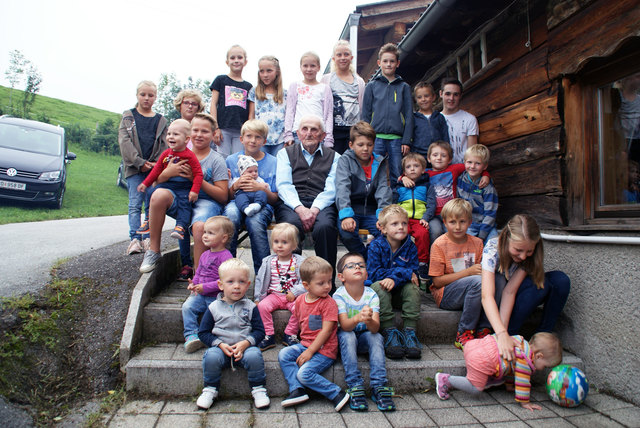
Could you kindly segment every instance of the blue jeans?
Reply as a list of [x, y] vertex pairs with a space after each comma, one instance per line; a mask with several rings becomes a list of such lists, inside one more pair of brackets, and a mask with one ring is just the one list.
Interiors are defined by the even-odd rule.
[[230, 154], [236, 153], [244, 149], [240, 140], [240, 129], [233, 129], [229, 128], [227, 129], [220, 129], [222, 136], [222, 140], [221, 144], [214, 149], [226, 159]]
[[234, 201], [230, 201], [225, 207], [224, 214], [233, 222], [234, 226], [235, 232], [230, 244], [230, 250], [235, 258], [236, 253], [238, 233], [244, 220], [244, 224], [249, 233], [254, 270], [257, 274], [263, 259], [270, 254], [270, 247], [267, 232], [267, 228], [273, 217], [273, 208], [267, 204], [257, 213], [249, 218], [244, 213], [239, 210]]
[[[208, 218], [222, 214], [222, 208], [218, 202], [212, 200], [199, 198], [193, 206], [192, 211], [191, 226], [197, 222], [205, 222]], [[193, 262], [191, 256], [191, 251], [190, 240], [185, 234], [185, 239], [181, 240], [178, 240], [182, 266], [193, 266]], [[175, 199], [167, 213], [171, 212], [175, 212], [177, 205], [176, 205]]]
[[[230, 357], [226, 356], [219, 347], [210, 347], [205, 351], [202, 362], [203, 372], [203, 379], [205, 387], [211, 386], [219, 388], [222, 369], [227, 367], [231, 367], [231, 361]], [[260, 386], [264, 386], [266, 382], [266, 377], [263, 358], [260, 349], [255, 346], [250, 346], [245, 350], [241, 359], [239, 362], [233, 361], [234, 366], [239, 364], [248, 371], [248, 379], [250, 387]]]
[[348, 332], [338, 329], [338, 338], [342, 361], [345, 372], [345, 380], [349, 388], [365, 384], [357, 364], [357, 353], [369, 353], [370, 375], [370, 387], [385, 386], [387, 382], [385, 362], [385, 355], [382, 335], [379, 333], [372, 333], [367, 330], [357, 333], [352, 331]]
[[481, 291], [481, 284], [482, 280], [480, 275], [472, 275], [457, 280], [450, 283], [444, 287], [443, 294], [439, 307], [446, 310], [458, 310], [462, 309], [462, 314], [458, 326], [458, 332], [463, 332], [467, 330], [475, 330], [482, 312]]
[[440, 236], [446, 232], [446, 229], [440, 215], [436, 215], [428, 222], [429, 226], [429, 231], [430, 245], [433, 245], [433, 242]]
[[262, 151], [273, 156], [277, 156], [277, 152], [284, 147], [284, 143], [279, 143], [281, 144], [267, 145], [263, 146]]
[[137, 229], [141, 226], [141, 221], [140, 216], [142, 212], [143, 202], [145, 209], [145, 218], [148, 218], [149, 202], [150, 196], [154, 189], [154, 187], [148, 187], [144, 193], [137, 191], [137, 187], [144, 181], [148, 174], [146, 173], [140, 173], [127, 177], [127, 184], [129, 200], [128, 207], [128, 218], [130, 239], [142, 239], [149, 236], [148, 235], [142, 236], [137, 233]]
[[[518, 289], [508, 328], [509, 335], [519, 334], [523, 324], [540, 304], [544, 304], [542, 320], [536, 331], [541, 332], [551, 332], [566, 303], [570, 290], [570, 280], [564, 272], [558, 271], [545, 272], [544, 281], [544, 288], [538, 289], [529, 276], [525, 278]], [[495, 299], [499, 308], [501, 302], [502, 292], [507, 282], [505, 276], [496, 272], [495, 277]], [[478, 325], [484, 327], [490, 327], [489, 323], [484, 313]]]
[[341, 226], [342, 220], [338, 219], [337, 225], [340, 236], [343, 243], [349, 252], [355, 252], [361, 254], [366, 260], [366, 249], [358, 233], [359, 229], [367, 229], [371, 235], [375, 237], [379, 236], [380, 232], [376, 226], [377, 219], [375, 215], [371, 216], [362, 216], [357, 214], [352, 217], [356, 223], [355, 230], [352, 232], [347, 232], [343, 230]]
[[[475, 223], [472, 223], [467, 230], [467, 234], [469, 235], [478, 237], [479, 228], [479, 224]], [[497, 237], [499, 234], [496, 227], [494, 226], [489, 232], [482, 242], [485, 246], [487, 242], [494, 237]]]
[[284, 348], [278, 353], [278, 358], [281, 369], [288, 384], [290, 392], [303, 387], [309, 388], [321, 394], [331, 400], [337, 396], [341, 390], [340, 387], [326, 379], [321, 374], [334, 364], [335, 360], [316, 352], [309, 361], [305, 362], [302, 366], [298, 367], [296, 360], [307, 348], [301, 344], [296, 344]]
[[402, 156], [401, 147], [402, 139], [385, 139], [376, 137], [374, 145], [374, 153], [383, 156], [388, 154], [389, 162], [390, 185], [393, 190], [397, 186], [397, 179], [402, 174], [402, 170], [401, 166], [402, 162]]
[[216, 300], [216, 296], [203, 296], [199, 294], [191, 294], [182, 305], [182, 315], [184, 330], [184, 337], [186, 338], [191, 335], [198, 333], [199, 327], [198, 317], [204, 313], [212, 302]]

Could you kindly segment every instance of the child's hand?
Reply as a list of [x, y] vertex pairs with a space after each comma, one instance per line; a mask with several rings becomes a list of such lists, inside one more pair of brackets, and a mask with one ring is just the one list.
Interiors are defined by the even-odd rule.
[[468, 276], [473, 275], [481, 275], [482, 273], [482, 269], [480, 264], [475, 264], [468, 268], [467, 269]]
[[203, 290], [203, 284], [194, 284], [191, 279], [187, 280], [189, 281], [188, 290], [192, 292], [192, 294], [202, 294]]
[[154, 166], [156, 164], [148, 161], [145, 161], [145, 162], [140, 169], [141, 169], [142, 172], [146, 172], [151, 170]]
[[403, 156], [406, 156], [410, 151], [410, 146], [406, 145], [402, 145], [401, 148], [401, 152]]
[[490, 178], [487, 176], [482, 176], [480, 181], [478, 185], [479, 188], [482, 189], [486, 187], [490, 182]]
[[531, 411], [537, 410], [541, 410], [542, 409], [540, 405], [535, 404], [528, 402], [521, 402], [520, 404], [522, 408], [527, 409]]
[[360, 322], [364, 322], [365, 323], [371, 320], [372, 319], [373, 311], [368, 305], [365, 305], [361, 310], [359, 314], [360, 316]]
[[147, 188], [147, 186], [142, 183], [137, 187], [137, 191], [141, 193], [145, 192], [145, 191]]
[[293, 302], [295, 299], [295, 295], [290, 291], [289, 290], [286, 294], [286, 300], [289, 302]]
[[404, 187], [411, 188], [415, 187], [415, 182], [409, 178], [405, 176], [403, 176], [402, 179], [401, 179], [404, 186]]
[[286, 141], [284, 142], [284, 146], [286, 147], [294, 144], [295, 141], [292, 139], [293, 140]]
[[412, 275], [411, 282], [417, 286], [418, 288], [420, 285], [419, 279], [416, 273], [414, 272]]
[[302, 353], [299, 356], [296, 360], [296, 364], [297, 363], [299, 367], [301, 366], [308, 361], [313, 357], [313, 353], [311, 352], [307, 349]]
[[243, 340], [231, 346], [231, 348], [233, 351], [233, 356], [235, 360], [236, 361], [240, 361], [242, 357], [245, 350], [250, 346], [250, 342], [246, 340]]
[[387, 291], [391, 291], [394, 288], [395, 284], [394, 280], [393, 280], [390, 278], [386, 278], [380, 281], [380, 285], [383, 289]]
[[219, 128], [214, 131], [213, 136], [212, 138], [214, 143], [219, 146], [222, 142], [223, 140], [223, 136], [221, 131]]
[[341, 225], [342, 230], [346, 232], [353, 232], [355, 229], [356, 223], [354, 219], [352, 218], [346, 218], [342, 220]]
[[188, 195], [189, 202], [194, 203], [198, 200], [198, 193], [193, 192], [189, 192], [189, 197]]
[[419, 221], [420, 225], [424, 227], [425, 229], [429, 230], [429, 225], [428, 221], [424, 220], [425, 219], [420, 219]]
[[220, 343], [218, 346], [223, 352], [226, 355], [231, 358], [233, 357], [234, 353], [233, 347], [225, 343]]

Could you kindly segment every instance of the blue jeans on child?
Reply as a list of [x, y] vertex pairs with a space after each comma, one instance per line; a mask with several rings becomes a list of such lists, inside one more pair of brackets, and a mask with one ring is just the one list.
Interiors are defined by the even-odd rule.
[[230, 251], [235, 257], [236, 253], [238, 233], [243, 222], [249, 234], [251, 245], [251, 250], [255, 273], [257, 273], [261, 265], [263, 259], [270, 254], [270, 247], [267, 233], [267, 229], [273, 217], [273, 209], [271, 205], [267, 204], [257, 213], [254, 216], [248, 217], [242, 212], [238, 208], [234, 201], [230, 201], [226, 206], [223, 213], [233, 222], [234, 226], [235, 232], [230, 244]]
[[349, 388], [365, 384], [357, 364], [357, 353], [369, 353], [370, 375], [370, 387], [385, 386], [387, 383], [384, 348], [382, 335], [378, 333], [372, 333], [367, 330], [356, 333], [352, 331], [347, 332], [339, 329], [338, 334], [339, 345], [343, 367], [345, 372], [345, 382]]
[[402, 140], [401, 138], [395, 139], [387, 139], [376, 137], [374, 145], [374, 153], [383, 156], [388, 154], [389, 161], [388, 163], [389, 167], [390, 185], [393, 190], [397, 186], [397, 179], [402, 173], [402, 153], [401, 148]]
[[[222, 207], [215, 201], [203, 198], [199, 198], [193, 206], [191, 223], [192, 227], [196, 222], [205, 222], [208, 218], [222, 214]], [[183, 266], [193, 266], [193, 262], [191, 256], [191, 251], [190, 240], [185, 234], [185, 239], [178, 241], [182, 267]], [[174, 201], [170, 208], [167, 211], [167, 215], [174, 217], [173, 213], [177, 213], [177, 205], [174, 196]]]
[[138, 192], [137, 188], [144, 180], [147, 177], [148, 173], [140, 173], [127, 177], [127, 186], [129, 199], [128, 208], [128, 219], [130, 239], [143, 239], [149, 235], [142, 236], [137, 233], [137, 229], [141, 226], [141, 220], [140, 216], [142, 212], [142, 207], [144, 202], [145, 213], [145, 217], [148, 217], [149, 205], [150, 196], [154, 189], [154, 187], [147, 188], [145, 192]]
[[296, 360], [307, 348], [301, 344], [296, 344], [284, 348], [278, 353], [278, 358], [281, 369], [289, 386], [289, 391], [291, 392], [299, 388], [309, 388], [321, 394], [332, 401], [341, 391], [340, 387], [326, 379], [321, 374], [334, 364], [335, 360], [316, 352], [309, 361], [305, 362], [302, 366], [298, 367]]
[[481, 292], [481, 285], [482, 281], [480, 275], [471, 275], [457, 280], [450, 283], [444, 287], [442, 300], [439, 307], [446, 310], [458, 310], [462, 309], [462, 314], [458, 326], [458, 332], [463, 332], [467, 330], [475, 330], [482, 311]]
[[212, 302], [216, 300], [216, 296], [203, 296], [199, 294], [191, 294], [185, 301], [182, 306], [182, 315], [184, 330], [184, 337], [186, 338], [190, 335], [198, 333], [199, 327], [199, 322], [198, 317], [204, 313]]
[[433, 245], [434, 241], [440, 236], [446, 232], [446, 229], [440, 215], [436, 215], [428, 222], [429, 226], [429, 231], [430, 245]]
[[277, 156], [277, 152], [284, 147], [284, 143], [278, 143], [280, 144], [268, 145], [263, 146], [262, 151], [273, 156]]
[[356, 223], [355, 230], [352, 232], [347, 232], [343, 230], [341, 225], [342, 220], [338, 219], [338, 230], [343, 243], [349, 252], [355, 252], [361, 254], [366, 258], [366, 249], [358, 233], [359, 229], [367, 229], [371, 235], [375, 237], [379, 236], [380, 232], [376, 226], [377, 219], [375, 215], [371, 216], [362, 216], [357, 214], [352, 217]]
[[[211, 386], [219, 388], [222, 369], [231, 367], [231, 359], [218, 347], [210, 347], [205, 351], [202, 362], [204, 387]], [[250, 346], [244, 352], [240, 362], [233, 361], [234, 366], [240, 365], [247, 370], [249, 385], [252, 387], [265, 385], [266, 381], [266, 376], [264, 366], [264, 361], [260, 349], [255, 346]]]

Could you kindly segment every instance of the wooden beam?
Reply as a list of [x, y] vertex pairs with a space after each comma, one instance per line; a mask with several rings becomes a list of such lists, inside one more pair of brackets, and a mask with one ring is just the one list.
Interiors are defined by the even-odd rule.
[[489, 145], [548, 129], [560, 125], [561, 122], [557, 107], [557, 95], [544, 92], [528, 98], [522, 101], [486, 115], [479, 118], [480, 133], [479, 138], [482, 144]]
[[372, 49], [379, 49], [383, 44], [385, 33], [384, 31], [376, 31], [372, 32], [358, 32], [358, 53], [360, 54], [361, 51]]
[[562, 194], [561, 165], [561, 160], [556, 157], [549, 157], [524, 164], [522, 164], [515, 168], [511, 166], [491, 172], [499, 197], [542, 194]]
[[500, 205], [497, 214], [497, 221], [498, 225], [503, 226], [509, 219], [515, 215], [524, 213], [532, 215], [540, 226], [562, 226], [566, 223], [563, 218], [563, 207], [565, 202], [565, 198], [561, 196], [538, 195], [530, 196], [503, 197], [500, 194]]
[[492, 171], [506, 167], [513, 166], [547, 157], [551, 155], [556, 155], [560, 154], [561, 148], [561, 141], [562, 127], [558, 126], [547, 130], [490, 146], [491, 155], [488, 170]]
[[403, 10], [387, 14], [369, 17], [362, 17], [360, 21], [360, 28], [364, 30], [369, 31], [389, 28], [393, 26], [396, 22], [400, 22], [410, 24], [414, 23], [420, 16], [424, 9], [424, 8]]
[[585, 141], [584, 116], [583, 106], [584, 100], [581, 89], [579, 84], [572, 84], [570, 80], [566, 78], [562, 80], [562, 86], [564, 102], [563, 106], [565, 125], [566, 153], [566, 187], [568, 223], [573, 226], [585, 224], [585, 217], [592, 217], [592, 204], [591, 189], [595, 184], [591, 174], [586, 174], [587, 168], [586, 160], [589, 144]]
[[356, 7], [356, 11], [364, 17], [386, 14], [395, 12], [399, 9], [420, 9], [424, 10], [435, 0], [406, 0], [402, 1], [396, 1], [380, 2], [369, 5], [361, 6]]

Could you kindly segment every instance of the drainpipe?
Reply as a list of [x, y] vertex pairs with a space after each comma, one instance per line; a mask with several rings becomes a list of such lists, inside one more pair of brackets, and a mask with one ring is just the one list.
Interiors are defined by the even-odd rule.
[[350, 28], [350, 35], [349, 39], [351, 47], [351, 51], [353, 56], [352, 62], [354, 65], [354, 70], [357, 72], [358, 41], [358, 31], [359, 21], [362, 14], [356, 13], [350, 13], [348, 21]]
[[541, 237], [546, 240], [551, 241], [574, 243], [610, 244], [617, 244], [640, 245], [640, 237], [592, 236], [557, 235], [541, 233]]

